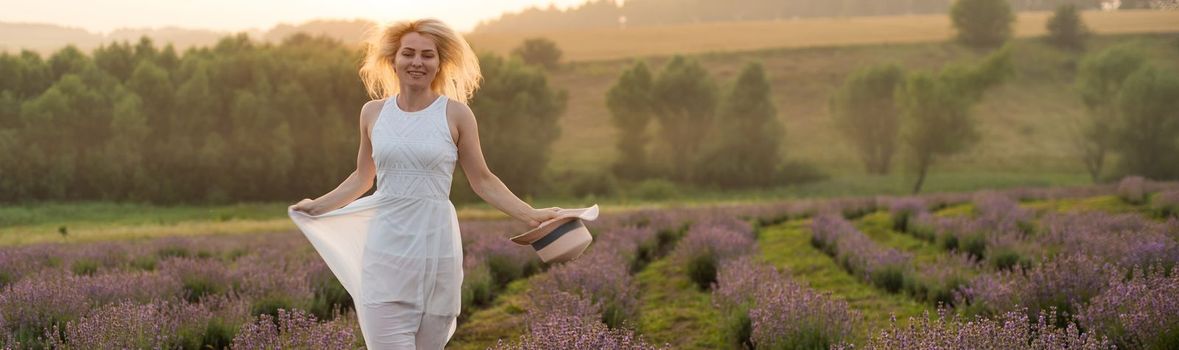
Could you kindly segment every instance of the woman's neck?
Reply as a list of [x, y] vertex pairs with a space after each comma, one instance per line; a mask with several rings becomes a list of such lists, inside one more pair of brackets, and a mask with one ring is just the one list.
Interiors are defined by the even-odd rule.
[[406, 111], [418, 111], [427, 107], [437, 99], [439, 95], [430, 89], [421, 89], [403, 88], [396, 97], [399, 108]]

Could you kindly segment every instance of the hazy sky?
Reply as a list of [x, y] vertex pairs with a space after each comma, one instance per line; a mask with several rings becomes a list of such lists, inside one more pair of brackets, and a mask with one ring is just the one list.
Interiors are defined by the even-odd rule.
[[128, 27], [132, 28], [174, 26], [197, 29], [209, 29], [227, 31], [238, 31], [252, 29], [267, 29], [279, 23], [295, 24], [317, 18], [351, 19], [362, 18], [380, 22], [412, 18], [429, 17], [439, 18], [461, 31], [469, 31], [481, 20], [494, 18], [506, 11], [516, 11], [532, 6], [547, 6], [553, 4], [562, 9], [582, 3], [586, 0], [329, 0], [187, 0], [0, 0], [0, 21], [46, 23], [82, 28], [93, 32], [108, 33], [117, 28]]

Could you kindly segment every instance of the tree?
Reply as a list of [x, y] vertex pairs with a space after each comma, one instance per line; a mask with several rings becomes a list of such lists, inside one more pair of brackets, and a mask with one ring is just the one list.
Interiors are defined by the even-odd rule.
[[646, 147], [647, 142], [646, 135], [647, 127], [652, 117], [652, 98], [651, 93], [653, 82], [651, 73], [644, 62], [640, 61], [622, 73], [617, 82], [607, 91], [606, 102], [611, 114], [611, 121], [618, 130], [619, 136], [616, 146], [619, 156], [612, 168], [613, 173], [619, 178], [636, 179], [643, 177], [646, 173], [647, 154]]
[[513, 191], [523, 196], [535, 193], [539, 189], [542, 172], [548, 163], [552, 145], [561, 134], [557, 119], [566, 111], [567, 92], [550, 87], [543, 71], [526, 65], [516, 59], [506, 59], [490, 54], [481, 54], [479, 60], [485, 83], [473, 98], [470, 105], [479, 121], [479, 131], [488, 166]]
[[1089, 30], [1083, 22], [1079, 14], [1076, 6], [1072, 4], [1065, 4], [1058, 7], [1053, 16], [1046, 25], [1049, 33], [1047, 38], [1049, 42], [1055, 46], [1066, 49], [1083, 50], [1085, 45], [1085, 40], [1089, 34]]
[[69, 138], [76, 130], [78, 125], [70, 122], [78, 113], [75, 107], [79, 90], [84, 90], [81, 80], [78, 76], [71, 74], [63, 77], [40, 96], [22, 103], [20, 112], [23, 128], [19, 130], [17, 141], [21, 145], [22, 169], [14, 169], [12, 176], [23, 180], [20, 191], [33, 198], [64, 198], [77, 177], [75, 160], [78, 156], [76, 145], [79, 140]]
[[518, 47], [513, 50], [512, 54], [520, 58], [527, 64], [540, 66], [550, 70], [556, 68], [562, 54], [556, 43], [549, 39], [545, 38], [531, 38], [526, 40]]
[[164, 134], [156, 137], [166, 137], [166, 131], [170, 129], [170, 114], [173, 110], [174, 94], [176, 90], [169, 77], [168, 72], [150, 61], [144, 60], [137, 65], [127, 83], [127, 88], [141, 98], [141, 108], [147, 116], [147, 122], [152, 129]]
[[1011, 37], [1012, 30], [1011, 26], [1015, 18], [1011, 8], [1006, 0], [956, 0], [951, 9], [951, 18], [955, 27], [958, 31], [957, 40], [965, 45], [980, 48], [992, 48], [1000, 46]]
[[11, 91], [16, 98], [27, 99], [34, 97], [44, 91], [55, 80], [50, 80], [50, 72], [49, 67], [38, 54], [25, 50], [19, 55], [10, 55], [6, 53], [0, 53], [0, 75], [5, 78], [0, 80], [0, 91]]
[[1116, 105], [1119, 117], [1115, 126], [1116, 146], [1120, 151], [1123, 169], [1130, 173], [1157, 179], [1172, 179], [1179, 178], [1179, 163], [1175, 162], [1179, 149], [1179, 75], [1175, 71], [1156, 68], [1150, 65], [1143, 65], [1126, 79], [1122, 88], [1117, 94]]
[[767, 185], [776, 178], [780, 160], [780, 145], [784, 130], [771, 99], [771, 87], [761, 63], [749, 63], [739, 74], [719, 109], [716, 125], [717, 133], [712, 134], [700, 159], [696, 171], [699, 182], [729, 188]]
[[95, 64], [88, 57], [73, 45], [69, 45], [57, 51], [48, 58], [49, 78], [50, 81], [56, 81], [66, 74], [78, 74], [85, 70], [87, 66]]
[[839, 130], [854, 144], [869, 174], [888, 174], [892, 157], [895, 151], [899, 126], [899, 112], [894, 98], [895, 92], [904, 83], [904, 73], [900, 66], [893, 64], [886, 64], [861, 69], [849, 76], [842, 87], [831, 97], [829, 105]]
[[132, 93], [123, 93], [115, 101], [111, 123], [111, 137], [103, 146], [101, 177], [106, 179], [107, 183], [99, 190], [105, 199], [127, 198], [137, 198], [145, 194], [137, 192], [139, 185], [151, 181], [144, 166], [145, 140], [150, 133], [141, 98]]
[[137, 63], [135, 57], [135, 49], [126, 42], [114, 42], [100, 46], [93, 51], [93, 58], [96, 65], [115, 77], [120, 81], [126, 81], [130, 76]]
[[974, 66], [949, 66], [936, 75], [925, 72], [914, 73], [906, 79], [905, 86], [897, 92], [896, 98], [902, 112], [902, 139], [907, 146], [918, 178], [914, 186], [913, 194], [920, 191], [929, 168], [938, 157], [964, 151], [979, 140], [975, 122], [970, 113], [970, 108], [980, 100], [986, 90], [1001, 82], [1014, 72], [1010, 60], [1010, 45], [990, 55], [982, 64]]
[[1120, 44], [1097, 53], [1088, 55], [1081, 61], [1076, 83], [1082, 99], [1088, 110], [1087, 116], [1080, 121], [1080, 127], [1075, 136], [1081, 159], [1094, 182], [1098, 181], [1103, 171], [1106, 155], [1113, 142], [1112, 129], [1117, 116], [1115, 101], [1125, 79], [1143, 65], [1146, 58], [1137, 48]]
[[674, 180], [689, 181], [692, 177], [691, 168], [701, 148], [701, 142], [713, 127], [717, 102], [718, 88], [708, 72], [696, 61], [677, 55], [663, 68], [654, 82], [652, 91], [653, 103], [656, 118], [659, 122], [662, 138], [668, 147], [665, 151], [670, 153], [667, 158], [671, 160], [671, 173], [667, 176]]

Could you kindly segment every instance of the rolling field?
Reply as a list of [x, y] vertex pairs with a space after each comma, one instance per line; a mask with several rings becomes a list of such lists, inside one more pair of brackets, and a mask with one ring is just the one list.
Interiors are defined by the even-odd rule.
[[[949, 17], [944, 15], [915, 15], [903, 16], [831, 18], [812, 18], [783, 21], [747, 21], [672, 25], [615, 29], [554, 30], [539, 33], [472, 33], [467, 36], [473, 47], [506, 55], [526, 38], [540, 36], [554, 40], [563, 51], [565, 60], [574, 62], [622, 59], [637, 57], [720, 52], [748, 51], [775, 48], [826, 47], [871, 44], [889, 44], [944, 41], [955, 35]], [[1158, 33], [1179, 31], [1179, 11], [1124, 10], [1107, 12], [1087, 11], [1083, 13], [1083, 21], [1098, 34]], [[1020, 12], [1013, 28], [1016, 37], [1042, 36], [1052, 12]]]
[[[931, 70], [952, 63], [977, 61], [983, 54], [953, 43], [871, 44], [855, 46], [767, 49], [742, 52], [711, 53], [693, 55], [719, 84], [722, 92], [743, 66], [750, 62], [761, 62], [771, 83], [771, 96], [784, 127], [782, 154], [785, 159], [808, 162], [836, 177], [865, 173], [851, 146], [835, 128], [828, 109], [828, 98], [855, 69], [875, 64], [896, 63], [909, 70]], [[1015, 40], [1014, 60], [1017, 75], [986, 94], [973, 111], [979, 126], [981, 141], [968, 151], [947, 158], [933, 167], [932, 177], [944, 172], [973, 172], [1031, 174], [1084, 174], [1072, 139], [1077, 119], [1088, 113], [1074, 88], [1075, 68], [1082, 56], [1078, 53], [1061, 51], [1033, 38]], [[552, 152], [563, 156], [554, 158], [550, 166], [555, 173], [567, 171], [589, 172], [604, 168], [617, 157], [614, 143], [616, 132], [605, 104], [605, 94], [634, 59], [571, 63], [549, 74], [552, 84], [569, 92], [568, 109], [561, 119], [562, 133]], [[1090, 40], [1089, 51], [1096, 51], [1114, 44], [1129, 43], [1142, 47], [1155, 65], [1179, 70], [1179, 33], [1162, 34], [1104, 35]], [[656, 74], [668, 58], [660, 56], [645, 58]], [[893, 161], [894, 168], [903, 172], [906, 160], [899, 152]], [[657, 135], [657, 123], [653, 123], [648, 135]]]

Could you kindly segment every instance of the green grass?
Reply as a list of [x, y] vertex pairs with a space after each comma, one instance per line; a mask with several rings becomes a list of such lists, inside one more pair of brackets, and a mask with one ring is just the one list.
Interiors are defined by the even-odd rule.
[[275, 213], [285, 214], [285, 210], [288, 204], [278, 203], [243, 203], [228, 205], [208, 206], [196, 205], [160, 206], [148, 204], [104, 202], [41, 202], [0, 206], [0, 228], [7, 227], [47, 224], [56, 224], [64, 220], [74, 223], [84, 224], [141, 225], [149, 224], [172, 225], [190, 221], [224, 221], [270, 219], [276, 217]]
[[809, 219], [789, 221], [781, 225], [764, 228], [759, 237], [761, 259], [789, 272], [794, 279], [822, 292], [829, 292], [832, 297], [847, 301], [850, 307], [861, 314], [863, 322], [858, 322], [853, 343], [860, 343], [874, 332], [889, 326], [891, 314], [895, 314], [900, 325], [906, 325], [908, 317], [920, 316], [928, 307], [902, 294], [891, 294], [865, 283], [862, 279], [851, 275], [837, 265], [833, 259], [810, 245]]
[[638, 329], [648, 342], [656, 344], [669, 343], [674, 349], [716, 349], [726, 347], [719, 328], [721, 320], [718, 310], [711, 305], [711, 293], [706, 291], [700, 291], [688, 277], [681, 266], [671, 263], [665, 258], [652, 263], [636, 275], [640, 288], [641, 296], [640, 320]]
[[946, 252], [936, 245], [930, 242], [918, 239], [905, 233], [893, 231], [891, 214], [886, 211], [879, 211], [860, 218], [853, 224], [862, 232], [878, 244], [886, 247], [913, 254], [913, 264], [918, 265], [938, 262], [939, 256], [943, 256]]
[[1059, 213], [1090, 211], [1102, 211], [1110, 213], [1139, 213], [1148, 214], [1149, 210], [1149, 206], [1145, 205], [1133, 205], [1126, 202], [1114, 195], [1101, 196], [1082, 198], [1075, 198], [1051, 200], [1038, 200], [1021, 203], [1022, 207], [1035, 210], [1040, 214], [1052, 212], [1061, 212]]
[[[124, 239], [141, 239], [170, 236], [259, 233], [295, 230], [286, 213], [286, 207], [292, 203], [248, 203], [224, 205], [200, 205], [156, 206], [145, 204], [98, 202], [35, 202], [0, 207], [0, 246], [55, 242], [78, 243]], [[571, 208], [599, 204], [604, 216], [637, 209], [686, 207], [725, 204], [743, 204], [805, 198], [876, 195], [880, 194], [903, 195], [909, 192], [911, 177], [899, 174], [886, 176], [847, 175], [810, 183], [771, 188], [728, 191], [684, 188], [679, 197], [659, 200], [641, 200], [621, 196], [594, 198], [524, 198], [535, 208], [553, 207]], [[1077, 186], [1087, 184], [1088, 178], [1082, 174], [990, 173], [975, 172], [933, 173], [928, 179], [925, 192], [952, 192], [984, 189], [1032, 186]], [[460, 219], [508, 219], [506, 215], [483, 201], [471, 204], [455, 203]], [[67, 236], [59, 234], [64, 226]]]
[[[517, 341], [519, 336], [525, 334], [527, 329], [525, 311], [528, 304], [527, 294], [530, 284], [530, 279], [520, 279], [509, 283], [504, 291], [497, 296], [492, 306], [475, 312], [468, 318], [459, 323], [448, 347], [452, 349], [485, 349], [496, 344], [499, 338], [508, 343]], [[531, 278], [539, 277], [535, 275]]]
[[971, 202], [966, 202], [964, 203], [954, 204], [936, 211], [934, 215], [941, 217], [970, 217], [974, 215], [974, 204]]

